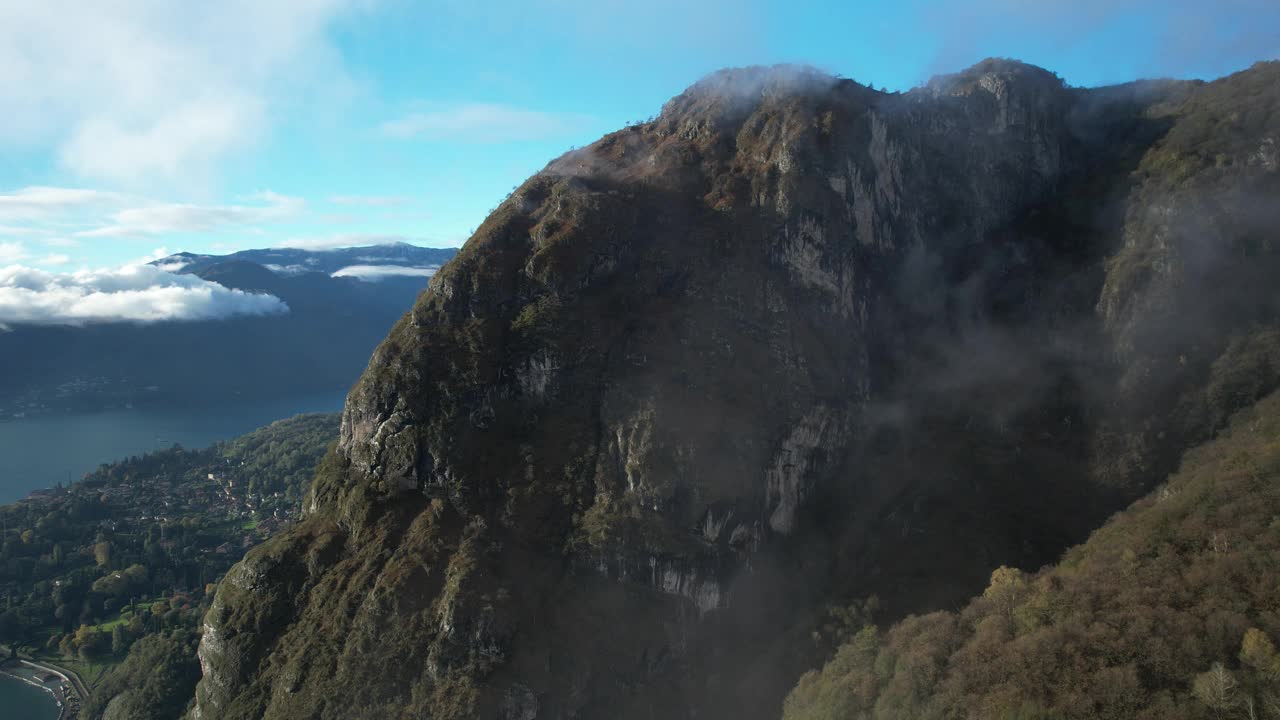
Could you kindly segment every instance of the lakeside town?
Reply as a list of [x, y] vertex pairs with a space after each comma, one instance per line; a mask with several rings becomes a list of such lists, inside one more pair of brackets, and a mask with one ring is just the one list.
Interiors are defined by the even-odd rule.
[[0, 507], [0, 647], [8, 647], [1, 671], [49, 691], [61, 708], [61, 718], [98, 717], [107, 700], [145, 682], [160, 667], [171, 676], [193, 680], [199, 675], [194, 654], [202, 618], [224, 574], [252, 547], [289, 526], [297, 517], [315, 465], [337, 435], [337, 415], [306, 415], [282, 421], [230, 441], [194, 451], [175, 447], [101, 466], [74, 483], [34, 492], [21, 501]]

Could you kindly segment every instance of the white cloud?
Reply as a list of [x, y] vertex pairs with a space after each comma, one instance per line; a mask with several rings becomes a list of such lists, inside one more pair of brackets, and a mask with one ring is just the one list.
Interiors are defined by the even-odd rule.
[[33, 259], [37, 264], [48, 266], [64, 265], [71, 262], [71, 257], [65, 254], [51, 253], [37, 259], [33, 256], [23, 244], [18, 242], [0, 242], [0, 265], [9, 265]]
[[193, 100], [142, 126], [126, 126], [101, 118], [91, 118], [82, 123], [60, 149], [59, 158], [63, 165], [84, 176], [139, 183], [152, 176], [180, 180], [185, 169], [210, 167], [224, 154], [247, 145], [262, 123], [262, 101], [250, 98], [223, 100]]
[[411, 238], [399, 235], [346, 233], [326, 236], [301, 238], [293, 238], [275, 243], [271, 247], [286, 249], [327, 250], [342, 248], [391, 244], [399, 242], [409, 242]]
[[165, 259], [173, 254], [165, 247], [160, 247], [154, 249], [148, 254], [125, 263], [126, 267], [146, 264]]
[[34, 236], [47, 246], [60, 248], [77, 247], [80, 243], [76, 238], [121, 237], [144, 237], [175, 233], [211, 232], [232, 229], [255, 232], [259, 225], [290, 220], [303, 214], [307, 206], [303, 199], [268, 191], [261, 192], [238, 204], [210, 205], [164, 202], [143, 196], [77, 188], [36, 186], [0, 193], [0, 220], [8, 223], [0, 226], [0, 238]]
[[290, 277], [314, 271], [312, 269], [302, 265], [295, 264], [291, 265], [265, 264], [264, 267], [281, 276]]
[[153, 266], [137, 265], [111, 270], [99, 270], [62, 274], [14, 265], [0, 269], [0, 324], [75, 325], [116, 322], [135, 322], [144, 323], [173, 320], [204, 320], [240, 315], [263, 315], [287, 312], [287, 306], [276, 297], [233, 290], [191, 275], [175, 275]]
[[361, 280], [373, 282], [388, 277], [430, 277], [440, 268], [436, 266], [428, 267], [412, 267], [389, 265], [355, 265], [346, 267], [332, 273], [332, 277], [351, 277]]
[[4, 263], [9, 264], [18, 262], [26, 258], [27, 254], [25, 248], [21, 243], [13, 242], [0, 243], [0, 263]]
[[[31, 186], [14, 191], [0, 194], [0, 218], [9, 221], [38, 221], [58, 218], [91, 209], [120, 204], [127, 200], [126, 196], [116, 193], [90, 189], [36, 186]], [[7, 228], [13, 231], [24, 230], [29, 233], [38, 231], [31, 228], [16, 228]]]
[[409, 205], [414, 203], [414, 199], [407, 196], [370, 196], [348, 195], [336, 195], [329, 198], [330, 202], [337, 205], [350, 206], [389, 207], [395, 207]]
[[399, 139], [416, 138], [433, 141], [446, 140], [479, 143], [499, 143], [549, 139], [580, 131], [592, 124], [592, 118], [582, 115], [545, 112], [498, 104], [471, 103], [444, 108], [416, 112], [382, 124], [379, 130], [386, 136]]
[[238, 205], [206, 206], [187, 204], [163, 203], [131, 207], [116, 212], [112, 217], [113, 224], [76, 233], [82, 237], [120, 237], [209, 231], [227, 227], [242, 227], [283, 220], [297, 216], [305, 207], [304, 200], [265, 191], [257, 197], [266, 204], [258, 205]]
[[0, 143], [53, 148], [63, 165], [80, 176], [128, 183], [195, 182], [226, 155], [245, 149], [267, 133], [279, 110], [315, 100], [346, 84], [338, 53], [326, 34], [336, 19], [364, 0], [228, 0], [206, 3], [173, 2], [169, 0], [116, 0], [107, 3], [76, 0], [0, 1], [0, 105], [6, 112]]

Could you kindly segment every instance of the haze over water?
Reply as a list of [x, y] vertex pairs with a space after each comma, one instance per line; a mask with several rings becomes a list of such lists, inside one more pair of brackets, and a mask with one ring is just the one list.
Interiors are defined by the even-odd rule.
[[158, 409], [144, 408], [47, 415], [0, 422], [0, 503], [8, 503], [23, 498], [32, 491], [79, 479], [102, 464], [169, 447], [176, 443], [192, 449], [205, 447], [215, 442], [232, 438], [286, 417], [307, 412], [333, 412], [342, 409], [345, 391], [289, 398], [232, 402], [215, 406]]

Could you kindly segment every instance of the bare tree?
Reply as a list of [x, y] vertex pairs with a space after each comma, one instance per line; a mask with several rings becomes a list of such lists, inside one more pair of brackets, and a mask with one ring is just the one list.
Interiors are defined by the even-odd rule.
[[1193, 684], [1193, 694], [1212, 711], [1215, 718], [1222, 719], [1237, 704], [1236, 693], [1238, 684], [1233, 675], [1220, 663], [1214, 663], [1210, 670], [1197, 676]]

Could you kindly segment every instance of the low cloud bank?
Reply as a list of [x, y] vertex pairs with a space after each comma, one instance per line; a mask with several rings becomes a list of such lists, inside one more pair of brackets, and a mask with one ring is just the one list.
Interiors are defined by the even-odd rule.
[[288, 265], [272, 264], [266, 264], [263, 266], [280, 276], [290, 277], [316, 271], [303, 265], [295, 264]]
[[373, 282], [388, 277], [403, 277], [407, 276], [428, 277], [432, 276], [439, 268], [435, 266], [429, 267], [410, 267], [394, 265], [353, 265], [341, 269], [333, 273], [331, 277], [352, 277], [365, 281]]
[[177, 320], [209, 320], [241, 315], [266, 315], [288, 312], [287, 304], [274, 296], [233, 290], [192, 275], [176, 275], [151, 265], [134, 265], [116, 269], [84, 271], [68, 274], [54, 273], [16, 265], [0, 268], [0, 325], [81, 325], [120, 322], [146, 323]]

